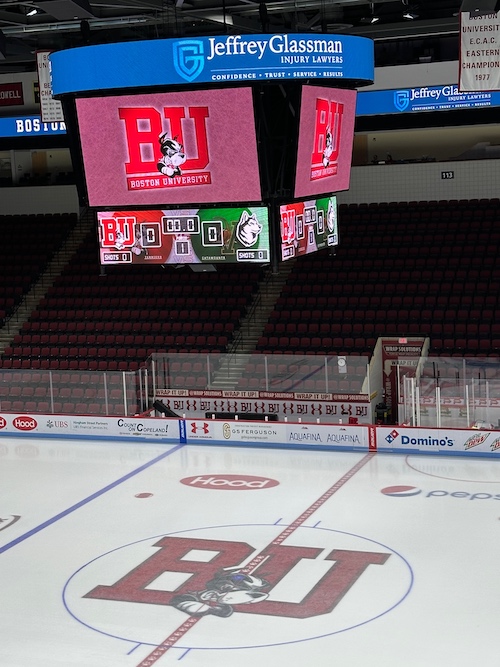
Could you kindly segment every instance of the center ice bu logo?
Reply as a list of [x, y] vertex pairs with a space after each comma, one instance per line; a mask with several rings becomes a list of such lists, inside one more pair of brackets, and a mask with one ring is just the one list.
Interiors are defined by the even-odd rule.
[[196, 79], [201, 73], [204, 67], [204, 55], [203, 42], [200, 40], [184, 40], [173, 43], [173, 53], [174, 67], [177, 73], [185, 80], [190, 83]]
[[[302, 619], [320, 616], [331, 612], [368, 568], [385, 565], [390, 553], [331, 548], [325, 553], [321, 547], [271, 544], [256, 558], [252, 568], [243, 564], [254, 554], [254, 548], [245, 541], [208, 540], [167, 536], [154, 543], [155, 552], [127, 574], [111, 585], [99, 585], [86, 593], [84, 598], [171, 606], [191, 616], [203, 616], [209, 614], [226, 617], [236, 612]], [[311, 562], [317, 559], [324, 561], [326, 572], [315, 581], [308, 593], [296, 601], [274, 599], [270, 593], [278, 583], [288, 577], [292, 589], [302, 583], [293, 573], [299, 563]], [[184, 573], [184, 582], [174, 590], [154, 589], [151, 584], [166, 572]], [[193, 562], [191, 554], [200, 554], [204, 551], [212, 557]]]
[[410, 100], [410, 95], [408, 90], [400, 90], [394, 92], [394, 104], [397, 110], [401, 112], [406, 110], [409, 106]]

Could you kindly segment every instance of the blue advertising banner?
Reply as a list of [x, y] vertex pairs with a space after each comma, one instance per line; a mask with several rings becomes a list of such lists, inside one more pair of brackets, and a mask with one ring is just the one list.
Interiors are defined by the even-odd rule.
[[353, 85], [369, 85], [374, 79], [374, 42], [368, 38], [345, 35], [277, 34], [265, 35], [225, 35], [184, 39], [167, 39], [96, 45], [60, 51], [51, 54], [53, 95], [101, 90], [165, 85], [250, 82], [254, 81], [306, 79], [330, 80], [341, 79], [353, 81]]
[[0, 118], [0, 138], [15, 137], [48, 136], [66, 134], [66, 127], [64, 122], [54, 122], [46, 123], [42, 122], [41, 117], [36, 115], [22, 116]]
[[432, 111], [468, 109], [500, 106], [500, 92], [480, 92], [466, 93], [460, 92], [457, 85], [449, 84], [450, 85], [424, 87], [394, 90], [365, 91], [359, 92], [357, 97], [356, 116], [376, 115]]

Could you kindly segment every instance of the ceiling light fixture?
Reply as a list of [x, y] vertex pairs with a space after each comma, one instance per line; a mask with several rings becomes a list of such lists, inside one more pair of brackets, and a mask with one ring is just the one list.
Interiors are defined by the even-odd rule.
[[372, 25], [379, 22], [380, 21], [380, 17], [375, 13], [374, 5], [373, 1], [371, 4], [370, 2], [370, 14], [369, 16], [365, 16], [361, 18], [361, 23], [367, 24], [371, 24]]
[[26, 16], [30, 17], [36, 15], [38, 13], [38, 9], [36, 8], [34, 8], [27, 12]]
[[407, 20], [413, 20], [419, 17], [418, 11], [416, 6], [409, 6], [408, 0], [402, 0], [403, 8], [404, 6], [403, 18]]

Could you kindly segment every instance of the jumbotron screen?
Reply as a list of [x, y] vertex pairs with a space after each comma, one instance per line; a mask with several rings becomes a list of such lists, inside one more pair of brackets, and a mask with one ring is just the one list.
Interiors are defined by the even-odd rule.
[[338, 237], [337, 200], [335, 195], [327, 198], [315, 199], [280, 206], [281, 260], [286, 260], [312, 253], [327, 247], [332, 247], [338, 245]]
[[303, 86], [302, 91], [294, 197], [299, 198], [341, 191], [349, 188], [352, 157], [356, 101], [356, 91], [323, 87]]
[[76, 107], [89, 205], [93, 207], [115, 207], [156, 206], [229, 202], [257, 202], [261, 200], [261, 192], [252, 93], [251, 87], [101, 97], [76, 99]]
[[188, 209], [98, 212], [98, 223], [101, 264], [154, 264], [243, 263], [252, 262], [261, 264], [270, 263], [268, 212], [267, 207], [242, 207], [238, 208], [192, 208]]

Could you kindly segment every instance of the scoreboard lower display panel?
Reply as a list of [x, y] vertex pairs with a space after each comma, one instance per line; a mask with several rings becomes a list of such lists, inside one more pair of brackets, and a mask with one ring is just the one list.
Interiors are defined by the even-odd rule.
[[339, 242], [338, 235], [337, 200], [335, 195], [327, 198], [315, 199], [280, 206], [281, 259], [286, 260], [315, 252], [324, 248], [336, 246]]
[[251, 262], [265, 264], [270, 262], [269, 219], [267, 207], [237, 207], [233, 208], [191, 208], [171, 210], [111, 211], [97, 213], [100, 249], [100, 260], [102, 265], [119, 264], [149, 264], [244, 263]]

